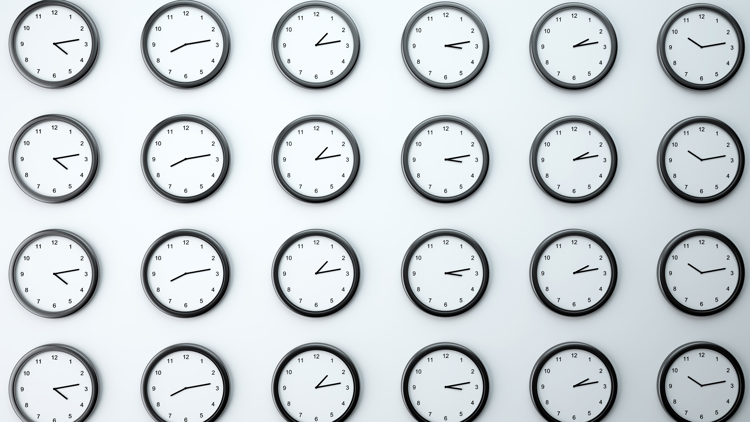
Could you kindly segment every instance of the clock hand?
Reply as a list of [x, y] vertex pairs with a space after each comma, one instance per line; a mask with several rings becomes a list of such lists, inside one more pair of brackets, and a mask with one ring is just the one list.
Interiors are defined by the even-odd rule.
[[720, 381], [706, 384], [702, 385], [702, 387], [714, 385], [725, 383], [726, 383], [726, 380], [722, 380], [724, 381]]
[[459, 42], [450, 44], [446, 44], [445, 47], [458, 49], [462, 49], [462, 47], [458, 47], [458, 45], [467, 44], [471, 42], [469, 41], [465, 41], [463, 42]]
[[573, 48], [581, 47], [586, 46], [598, 44], [598, 41], [596, 42], [587, 43], [588, 40], [589, 42], [589, 39], [587, 39], [573, 46]]
[[341, 268], [323, 271], [320, 271], [327, 265], [328, 261], [326, 261], [315, 273], [315, 275], [333, 272], [342, 270], [341, 269]]
[[58, 275], [72, 272], [79, 271], [79, 269], [72, 269], [74, 270], [70, 270], [53, 273], [54, 276], [67, 285], [69, 284]]
[[58, 390], [71, 387], [79, 386], [81, 384], [72, 384], [74, 385], [70, 385], [59, 387], [53, 388], [53, 390], [59, 394], [64, 398], [67, 400], [69, 399], [59, 391]]
[[466, 155], [458, 156], [449, 158], [445, 158], [444, 161], [456, 162], [457, 163], [463, 163], [457, 159], [462, 158], [470, 157], [470, 153]]
[[704, 47], [699, 44], [695, 41], [688, 37], [688, 40], [692, 42], [696, 45], [700, 47], [701, 49], [704, 48]]
[[326, 375], [315, 387], [315, 389], [323, 388], [332, 386], [339, 385], [342, 383], [340, 382], [324, 385], [320, 385], [328, 378], [328, 375]]
[[187, 272], [183, 273], [183, 274], [176, 277], [173, 279], [169, 281], [172, 282], [186, 275], [194, 274], [204, 272], [210, 271], [212, 269], [208, 268], [210, 269], [204, 269], [195, 271]]
[[577, 274], [590, 272], [599, 270], [598, 268], [586, 269], [590, 266], [588, 265], [586, 265], [586, 266], [572, 273], [575, 274], [573, 275]]
[[701, 387], [705, 386], [704, 385], [700, 383], [691, 377], [689, 375], [688, 378], [697, 384]]
[[341, 42], [341, 40], [332, 41], [323, 43], [320, 42], [327, 37], [328, 33], [326, 33], [315, 45], [316, 47], [319, 46], [337, 43]]
[[332, 158], [339, 157], [342, 155], [340, 154], [339, 154], [323, 157], [322, 156], [328, 148], [327, 146], [315, 159], [315, 161]]
[[462, 388], [456, 388], [459, 386], [467, 385], [471, 383], [469, 382], [465, 382], [463, 383], [456, 384], [445, 386], [444, 388], [448, 389], [452, 389], [462, 391]]
[[701, 273], [703, 274], [712, 273], [714, 272], [723, 271], [727, 269], [725, 268], [721, 268], [717, 269], [711, 270], [703, 272]]
[[189, 157], [183, 159], [177, 162], [170, 166], [171, 167], [173, 167], [185, 161], [194, 159], [208, 157], [212, 155], [210, 154], [204, 154], [204, 155]]
[[53, 160], [55, 161], [67, 170], [69, 169], [58, 160], [62, 159], [67, 158], [78, 156], [81, 154], [73, 154], [71, 155], [64, 156], [58, 157], [54, 157]]
[[600, 381], [586, 382], [589, 381], [589, 378], [586, 379], [572, 386], [574, 388], [591, 385], [596, 384]]
[[692, 264], [688, 263], [687, 265], [699, 272], [700, 274], [704, 274], [704, 272], [698, 269], [694, 266]]
[[717, 156], [704, 159], [702, 160], [705, 161], [721, 158], [725, 158], [727, 156], [725, 155], [720, 155], [722, 156]]
[[573, 159], [573, 161], [577, 161], [587, 159], [594, 158], [598, 157], [598, 155], [588, 156], [586, 156], [590, 153], [588, 152], [585, 153]]
[[462, 277], [462, 274], [455, 274], [461, 272], [468, 271], [471, 269], [469, 268], [464, 268], [466, 269], [457, 270], [446, 272], [443, 274], [454, 276]]
[[72, 39], [74, 40], [70, 40], [58, 42], [53, 43], [53, 45], [59, 49], [64, 53], [67, 55], [69, 54], [58, 45], [61, 44], [79, 41], [79, 39]]
[[693, 151], [688, 150], [688, 153], [692, 155], [696, 158], [700, 160], [701, 162], [705, 160], [704, 159], [698, 156], [692, 152]]
[[186, 46], [209, 42], [212, 40], [209, 39], [200, 41], [186, 43], [170, 51], [170, 53], [180, 49]]
[[170, 395], [170, 397], [175, 395], [181, 392], [186, 390], [200, 387], [209, 386], [212, 384], [211, 383], [207, 383], [203, 384], [186, 387]]
[[727, 42], [722, 42], [720, 43], [712, 44], [701, 47], [704, 48], [713, 47], [716, 46], [725, 45], [726, 43]]

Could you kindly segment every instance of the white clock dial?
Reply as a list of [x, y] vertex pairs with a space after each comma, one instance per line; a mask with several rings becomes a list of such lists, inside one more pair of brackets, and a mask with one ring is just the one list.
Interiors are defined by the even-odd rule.
[[579, 316], [591, 313], [603, 306], [613, 293], [617, 278], [617, 268], [614, 255], [606, 243], [600, 238], [592, 233], [581, 230], [565, 230], [549, 236], [537, 249], [532, 259], [531, 270], [531, 278], [532, 286], [537, 296], [543, 304], [555, 312], [568, 316]]
[[593, 7], [579, 3], [566, 3], [551, 9], [538, 21], [532, 33], [531, 46], [532, 57], [535, 67], [546, 80], [559, 87], [569, 89], [577, 89], [589, 87], [601, 81], [611, 69], [615, 62], [618, 46], [616, 34], [612, 25], [605, 15]]
[[295, 349], [285, 356], [279, 364], [274, 375], [273, 392], [276, 406], [283, 417], [290, 422], [308, 422], [323, 421], [342, 422], [350, 416], [356, 405], [360, 390], [360, 380], [352, 361], [341, 351], [331, 346], [323, 344], [306, 344]]
[[310, 1], [295, 6], [283, 15], [274, 29], [273, 42], [274, 58], [278, 68], [290, 81], [307, 88], [322, 88], [331, 86], [343, 80], [353, 69], [359, 54], [360, 42], [358, 30], [352, 19], [341, 9], [331, 3], [316, 1]]
[[541, 131], [532, 145], [531, 158], [532, 173], [538, 185], [548, 194], [554, 198], [566, 202], [583, 202], [594, 198], [602, 193], [612, 182], [617, 169], [617, 153], [613, 139], [603, 127], [592, 120], [576, 116], [572, 116], [559, 119], [549, 124]]
[[51, 344], [36, 348], [24, 356], [15, 367], [11, 379], [11, 403], [17, 415], [25, 422], [44, 421], [72, 421], [81, 422], [87, 420], [93, 411], [98, 397], [98, 382], [97, 375], [92, 363], [80, 352], [70, 347], [58, 344]]
[[46, 88], [58, 88], [71, 85], [82, 79], [92, 68], [98, 55], [99, 37], [95, 24], [82, 8], [66, 1], [56, 0], [44, 0], [33, 4], [21, 13], [14, 23], [11, 32], [11, 55], [16, 67], [29, 81]]
[[281, 186], [290, 194], [300, 200], [317, 203], [331, 200], [340, 196], [352, 185], [358, 172], [360, 159], [359, 149], [354, 135], [340, 122], [325, 116], [307, 116], [296, 120], [288, 125], [277, 138], [272, 158], [275, 175]]
[[208, 349], [192, 344], [178, 344], [165, 349], [155, 356], [148, 365], [143, 375], [141, 393], [146, 410], [155, 421], [164, 422], [179, 421], [183, 420], [213, 422], [219, 418], [227, 403], [230, 389], [228, 373], [220, 359]]
[[142, 266], [142, 279], [144, 290], [153, 304], [169, 315], [180, 317], [192, 317], [203, 314], [214, 307], [222, 298], [228, 286], [230, 269], [227, 255], [216, 241], [204, 233], [192, 230], [177, 230], [166, 234], [155, 241], [146, 253]]
[[421, 422], [435, 422], [450, 421], [469, 422], [477, 418], [485, 406], [489, 393], [489, 379], [485, 367], [475, 354], [463, 346], [447, 343], [430, 345], [418, 352], [407, 365], [402, 378], [402, 394], [408, 409], [414, 418]]

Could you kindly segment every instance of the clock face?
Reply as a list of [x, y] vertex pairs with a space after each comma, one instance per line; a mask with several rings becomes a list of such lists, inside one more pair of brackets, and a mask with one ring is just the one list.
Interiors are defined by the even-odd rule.
[[603, 127], [592, 120], [583, 117], [571, 116], [556, 120], [545, 127], [536, 137], [531, 150], [531, 163], [532, 173], [537, 183], [547, 194], [561, 201], [574, 203], [588, 201], [600, 195], [610, 184], [614, 178], [617, 166], [617, 153], [613, 139]]
[[480, 187], [486, 176], [489, 166], [489, 151], [484, 138], [478, 129], [465, 120], [450, 116], [437, 116], [420, 123], [407, 137], [402, 150], [402, 170], [411, 187], [422, 196], [436, 202], [455, 202], [468, 197]]
[[489, 265], [485, 254], [479, 244], [466, 234], [453, 230], [437, 230], [423, 235], [413, 243], [405, 255], [402, 265], [402, 281], [406, 292], [413, 303], [422, 310], [432, 315], [445, 317], [458, 315], [467, 311], [477, 304], [485, 292], [489, 279]]
[[672, 240], [665, 248], [660, 258], [658, 275], [663, 294], [676, 307], [684, 312], [698, 316], [712, 315], [729, 307], [739, 295], [744, 283], [744, 262], [738, 249], [728, 238], [719, 233], [709, 230], [693, 230], [681, 234]]
[[86, 190], [94, 180], [98, 166], [98, 146], [92, 134], [79, 122], [66, 116], [58, 115], [45, 115], [32, 120], [22, 127], [16, 135], [12, 143], [10, 152], [11, 172], [17, 184], [26, 194], [40, 201], [50, 203], [59, 203], [75, 198]]
[[745, 159], [743, 146], [737, 134], [724, 122], [708, 117], [694, 117], [683, 121], [674, 126], [664, 137], [659, 148], [658, 164], [661, 177], [669, 189], [678, 196], [689, 201], [702, 203], [715, 201], [729, 194], [739, 182], [744, 170]]
[[573, 422], [579, 420], [594, 422], [602, 421], [614, 404], [617, 392], [617, 380], [613, 366], [603, 353], [589, 345], [581, 343], [565, 343], [554, 347], [543, 354], [537, 362], [532, 372], [531, 385], [532, 399], [537, 410], [549, 422]]
[[30, 81], [45, 88], [58, 88], [72, 85], [86, 76], [93, 66], [98, 55], [99, 37], [95, 24], [82, 8], [66, 1], [54, 0], [46, 0], [35, 3], [22, 12], [14, 23], [11, 32], [11, 56], [17, 69]]
[[541, 302], [550, 309], [560, 314], [568, 316], [581, 316], [591, 313], [603, 306], [613, 293], [617, 278], [617, 268], [614, 255], [606, 243], [600, 238], [592, 233], [581, 230], [564, 230], [551, 235], [538, 247], [532, 259], [531, 268], [531, 282], [535, 293]]
[[658, 54], [663, 69], [676, 82], [690, 89], [709, 89], [718, 87], [729, 81], [739, 69], [744, 57], [745, 46], [744, 37], [737, 21], [726, 11], [716, 6], [707, 4], [695, 4], [683, 8], [674, 13], [665, 23], [661, 30], [658, 43]]
[[360, 380], [353, 362], [341, 351], [331, 346], [323, 344], [306, 344], [293, 350], [283, 358], [277, 367], [274, 375], [273, 390], [276, 407], [284, 418], [290, 422], [310, 422], [321, 421], [342, 422], [350, 416], [356, 405], [360, 390]]
[[744, 395], [744, 375], [738, 362], [726, 349], [711, 343], [697, 342], [684, 345], [674, 351], [665, 361], [660, 369], [658, 387], [661, 404], [667, 413], [678, 422], [712, 422], [729, 420], [739, 408]]
[[587, 88], [601, 81], [609, 72], [614, 65], [618, 48], [617, 38], [613, 26], [604, 14], [590, 6], [578, 3], [566, 3], [551, 9], [537, 23], [532, 33], [530, 48], [533, 62], [539, 73], [549, 82], [561, 88], [572, 89]]
[[45, 230], [37, 233], [29, 237], [17, 248], [11, 261], [11, 281], [14, 295], [25, 308], [36, 315], [49, 318], [57, 318], [67, 316], [76, 312], [86, 305], [93, 295], [98, 281], [98, 261], [92, 249], [83, 239], [72, 233], [62, 230]]
[[342, 309], [351, 299], [356, 291], [360, 276], [358, 259], [352, 247], [342, 238], [334, 233], [323, 230], [308, 230], [296, 234], [287, 240], [280, 248], [274, 260], [273, 270], [274, 286], [279, 297], [285, 305], [295, 312], [308, 317], [320, 317], [332, 314]]
[[213, 352], [200, 346], [192, 344], [178, 344], [163, 350], [153, 358], [146, 368], [142, 378], [141, 395], [147, 411], [156, 422], [165, 422], [191, 420], [210, 422], [217, 420], [223, 411], [228, 401], [230, 387], [228, 373], [222, 362]]
[[192, 230], [178, 230], [166, 234], [155, 241], [151, 246], [144, 257], [141, 276], [144, 289], [151, 302], [162, 311], [175, 317], [192, 317], [200, 315], [212, 309], [222, 298], [228, 286], [230, 270], [227, 255], [217, 241], [204, 233]]
[[11, 378], [11, 403], [17, 415], [25, 422], [44, 421], [64, 421], [71, 420], [81, 422], [86, 421], [94, 409], [98, 396], [98, 384], [97, 375], [92, 363], [80, 352], [70, 347], [58, 344], [50, 344], [32, 350], [21, 359], [14, 369]]
[[272, 158], [275, 175], [281, 186], [294, 197], [303, 201], [315, 203], [329, 201], [342, 195], [354, 182], [359, 168], [360, 156], [358, 145], [353, 134], [340, 122], [325, 116], [306, 116], [292, 122], [282, 131], [276, 141]]
[[442, 343], [429, 346], [419, 351], [407, 365], [402, 378], [402, 394], [408, 410], [418, 422], [440, 422], [446, 420], [464, 422], [470, 422], [477, 418], [485, 406], [489, 393], [489, 378], [485, 367], [475, 354], [463, 346], [447, 343]]
[[166, 84], [178, 88], [191, 88], [203, 85], [214, 79], [221, 71], [226, 63], [230, 49], [230, 38], [228, 29], [219, 15], [206, 5], [190, 0], [178, 0], [164, 5], [152, 14], [143, 30], [141, 38], [141, 48], [144, 61], [153, 75]]
[[208, 121], [196, 116], [181, 115], [168, 118], [161, 122], [150, 132], [145, 141], [142, 150], [141, 162], [144, 175], [151, 186], [158, 194], [169, 200], [182, 203], [195, 202], [206, 198], [218, 190], [229, 172], [230, 156], [228, 142], [218, 128]]
[[342, 81], [353, 70], [359, 54], [360, 44], [359, 33], [352, 19], [341, 8], [326, 2], [310, 1], [299, 4], [288, 11], [281, 17], [274, 30], [272, 43], [275, 62], [280, 71], [291, 81], [306, 88], [322, 88], [334, 85]]

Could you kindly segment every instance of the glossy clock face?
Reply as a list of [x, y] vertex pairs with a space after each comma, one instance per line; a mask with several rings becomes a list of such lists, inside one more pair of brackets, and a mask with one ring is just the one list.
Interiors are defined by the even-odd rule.
[[294, 349], [284, 357], [276, 369], [274, 376], [273, 394], [277, 408], [283, 417], [290, 422], [308, 422], [323, 421], [342, 422], [350, 416], [356, 405], [360, 390], [358, 373], [351, 360], [340, 350], [324, 344], [307, 344]]
[[274, 58], [279, 69], [290, 81], [307, 88], [322, 88], [331, 86], [343, 80], [353, 69], [359, 54], [360, 42], [358, 30], [352, 19], [341, 9], [331, 3], [311, 1], [297, 5], [285, 13], [278, 22], [273, 34], [273, 46]]
[[290, 194], [296, 198], [308, 202], [325, 202], [339, 197], [352, 185], [358, 172], [360, 159], [359, 149], [354, 135], [340, 122], [325, 116], [306, 116], [292, 122], [282, 131], [276, 141], [272, 158], [275, 175], [281, 186]]
[[402, 169], [409, 184], [418, 193], [428, 199], [438, 202], [454, 202], [467, 198], [480, 187], [486, 176], [489, 166], [489, 151], [484, 138], [478, 129], [465, 120], [451, 116], [437, 116], [420, 123], [407, 137], [402, 150]]

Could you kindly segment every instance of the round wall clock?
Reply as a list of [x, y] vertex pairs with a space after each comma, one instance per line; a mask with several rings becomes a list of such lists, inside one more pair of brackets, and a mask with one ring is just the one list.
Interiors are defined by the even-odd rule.
[[16, 183], [27, 195], [42, 202], [53, 203], [68, 201], [83, 193], [91, 184], [96, 176], [99, 160], [99, 150], [95, 138], [83, 124], [69, 117], [55, 114], [37, 117], [23, 126], [12, 141], [9, 156], [11, 173]]
[[215, 422], [225, 409], [229, 397], [230, 383], [228, 372], [219, 357], [206, 348], [193, 344], [177, 344], [162, 350], [150, 361], [144, 372], [141, 383], [141, 395], [144, 407], [155, 422], [189, 421]]
[[97, 59], [99, 47], [99, 34], [93, 21], [85, 11], [76, 5], [64, 0], [43, 0], [33, 4], [24, 10], [14, 22], [10, 33], [9, 44], [12, 59], [16, 68], [26, 79], [39, 86], [47, 88], [59, 88], [72, 85], [84, 78], [92, 68]]
[[664, 362], [659, 372], [657, 387], [660, 401], [665, 411], [677, 422], [728, 422], [739, 408], [744, 396], [745, 382], [742, 370], [738, 362], [731, 353], [716, 344], [705, 342], [695, 342], [681, 346], [670, 354]]
[[426, 347], [415, 354], [407, 365], [402, 376], [402, 397], [407, 408], [416, 421], [423, 422], [439, 422], [448, 421], [469, 422], [475, 420], [481, 413], [489, 396], [489, 377], [487, 371], [481, 361], [472, 351], [458, 344], [446, 343], [438, 343]]
[[424, 121], [414, 128], [405, 141], [402, 151], [402, 170], [409, 184], [417, 193], [430, 200], [443, 203], [455, 202], [466, 198], [472, 194], [480, 187], [486, 176], [489, 166], [489, 151], [484, 138], [477, 128], [465, 120], [451, 116], [437, 116]]
[[741, 28], [733, 16], [723, 9], [714, 5], [701, 3], [687, 6], [674, 13], [665, 23], [660, 32], [657, 45], [659, 60], [663, 69], [672, 80], [685, 87], [698, 90], [704, 90], [718, 87], [729, 81], [738, 71], [744, 58], [745, 42]]
[[713, 315], [729, 307], [739, 295], [744, 283], [744, 263], [739, 250], [728, 238], [716, 231], [699, 229], [685, 232], [672, 239], [664, 249], [660, 257], [657, 273], [662, 292], [667, 300], [678, 309], [691, 315], [700, 316]]
[[476, 78], [483, 68], [487, 60], [489, 52], [489, 38], [487, 30], [480, 18], [468, 8], [460, 4], [452, 2], [437, 2], [420, 9], [408, 22], [402, 35], [401, 48], [403, 59], [411, 74], [422, 83], [435, 88], [445, 89], [456, 88], [464, 85]]
[[539, 414], [550, 422], [573, 422], [579, 420], [590, 422], [602, 421], [614, 405], [617, 393], [617, 380], [614, 368], [606, 356], [599, 350], [587, 344], [571, 342], [558, 345], [550, 349], [541, 356], [533, 368], [530, 383], [532, 400]]
[[293, 197], [306, 202], [317, 203], [329, 201], [338, 197], [348, 190], [354, 181], [358, 172], [360, 160], [360, 154], [357, 142], [353, 134], [341, 123], [329, 117], [313, 115], [300, 118], [287, 125], [277, 138], [273, 150], [272, 158], [274, 173], [279, 184]]
[[32, 313], [47, 318], [59, 318], [73, 314], [85, 306], [94, 294], [98, 281], [99, 271], [97, 258], [93, 250], [84, 239], [70, 232], [62, 230], [44, 230], [25, 239], [13, 254], [9, 270], [11, 289], [19, 303]]
[[614, 255], [608, 245], [599, 237], [587, 231], [571, 229], [558, 232], [545, 239], [536, 250], [531, 261], [530, 274], [532, 287], [538, 299], [551, 310], [565, 316], [581, 316], [594, 312], [605, 304], [613, 293], [617, 279], [617, 267]]
[[358, 59], [360, 48], [360, 39], [358, 30], [354, 22], [344, 10], [332, 4], [321, 1], [309, 1], [294, 6], [281, 17], [274, 30], [272, 40], [273, 57], [277, 66], [284, 76], [294, 83], [306, 88], [325, 88], [339, 83], [351, 73]]
[[289, 422], [312, 422], [319, 421], [342, 422], [351, 415], [357, 403], [360, 392], [360, 381], [358, 373], [351, 359], [341, 350], [326, 344], [305, 344], [290, 351], [279, 363], [273, 375], [273, 395], [276, 406], [282, 417]]
[[13, 370], [9, 386], [12, 407], [21, 420], [27, 422], [50, 421], [67, 421], [82, 422], [88, 419], [95, 407], [99, 392], [96, 369], [89, 359], [76, 349], [62, 344], [49, 344], [37, 348], [24, 355]]
[[606, 190], [614, 178], [616, 172], [618, 159], [615, 144], [609, 133], [598, 123], [588, 118], [577, 116], [568, 116], [551, 122], [538, 134], [531, 148], [530, 161], [532, 174], [539, 187], [552, 197], [561, 201], [572, 203], [579, 203], [593, 199]]
[[148, 68], [154, 76], [167, 85], [178, 88], [192, 88], [204, 85], [212, 80], [223, 70], [230, 52], [230, 33], [220, 15], [204, 4], [191, 0], [178, 0], [166, 4], [155, 11], [144, 26], [141, 37], [141, 50], [143, 58]]
[[323, 230], [308, 230], [296, 234], [283, 243], [275, 256], [272, 270], [274, 286], [277, 294], [284, 304], [298, 314], [310, 317], [320, 317], [332, 314], [342, 309], [353, 297], [358, 286], [360, 275], [359, 263], [355, 252], [349, 243], [341, 237], [331, 232]]
[[404, 288], [411, 301], [420, 309], [432, 315], [443, 317], [455, 316], [467, 311], [477, 304], [486, 290], [489, 280], [489, 265], [485, 253], [476, 241], [464, 233], [453, 230], [436, 230], [421, 236], [407, 250], [402, 263], [402, 280]]
[[565, 89], [580, 89], [592, 86], [604, 79], [614, 65], [618, 49], [617, 37], [611, 23], [605, 15], [593, 7], [582, 3], [566, 3], [554, 7], [542, 16], [533, 29], [530, 44], [530, 50], [533, 63], [540, 75], [552, 84]]
[[209, 121], [200, 117], [188, 115], [179, 115], [165, 119], [154, 127], [146, 138], [141, 151], [141, 165], [144, 176], [149, 184], [159, 195], [174, 202], [185, 203], [195, 202], [206, 198], [216, 192], [224, 181], [229, 171], [230, 153], [228, 142], [219, 129]]
[[224, 295], [230, 280], [230, 267], [228, 257], [218, 242], [206, 234], [195, 230], [176, 230], [163, 235], [152, 244], [144, 256], [141, 268], [141, 277], [144, 290], [150, 301], [160, 310], [172, 316], [185, 318], [198, 316], [208, 311], [218, 304]]
[[725, 122], [709, 117], [693, 117], [680, 122], [670, 129], [661, 141], [657, 161], [660, 174], [667, 187], [676, 195], [691, 202], [703, 203], [715, 201], [728, 195], [738, 184], [744, 171], [745, 159], [743, 146], [737, 134]]

